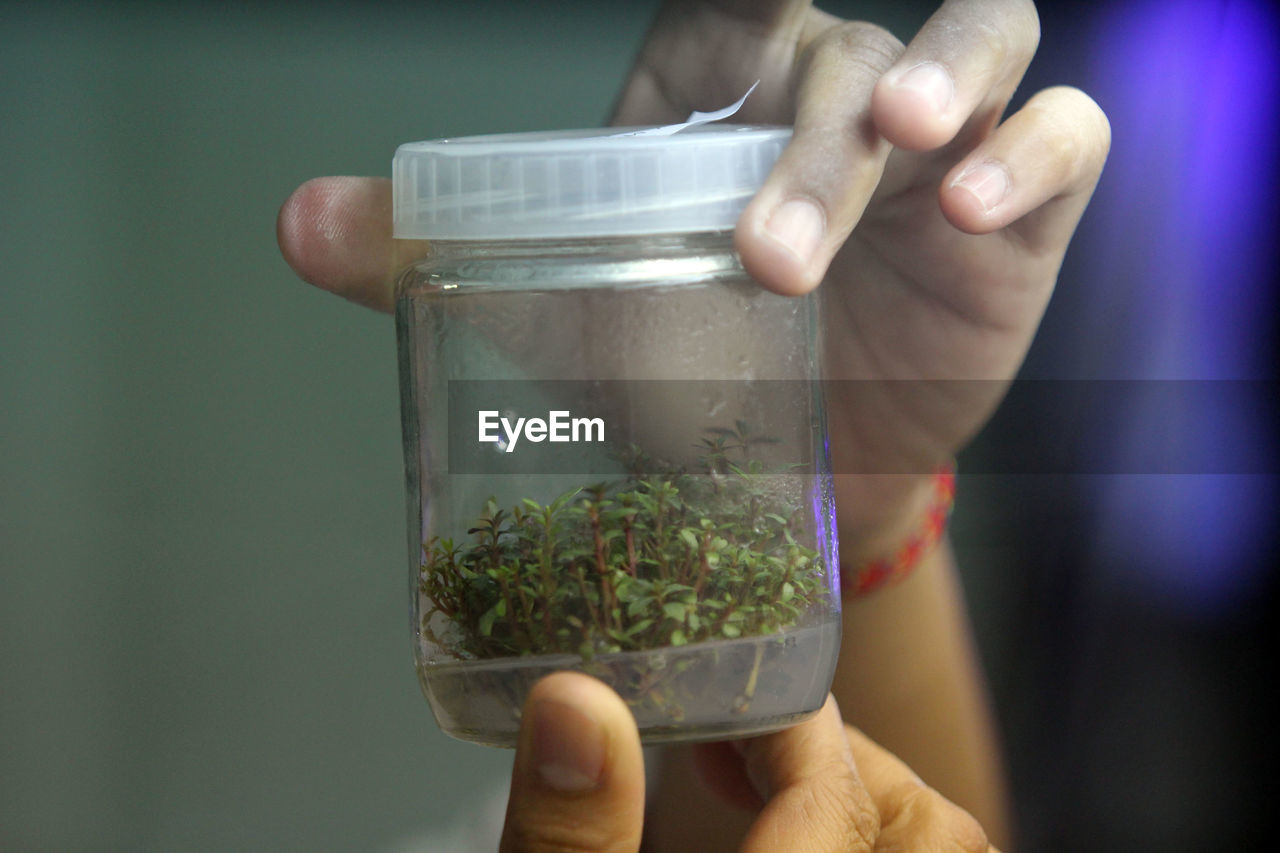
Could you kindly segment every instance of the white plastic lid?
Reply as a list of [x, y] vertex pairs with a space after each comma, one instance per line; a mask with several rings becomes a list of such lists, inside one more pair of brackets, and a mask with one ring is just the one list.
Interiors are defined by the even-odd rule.
[[619, 128], [490, 135], [411, 143], [400, 146], [393, 161], [394, 237], [414, 239], [504, 239], [559, 238], [731, 230], [743, 208], [761, 185], [790, 137], [792, 128], [706, 124], [668, 135], [611, 135], [626, 131]]

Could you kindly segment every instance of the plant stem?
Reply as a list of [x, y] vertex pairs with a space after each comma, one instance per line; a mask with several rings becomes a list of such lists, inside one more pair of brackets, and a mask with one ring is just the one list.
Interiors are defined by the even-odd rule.
[[663, 532], [665, 507], [665, 494], [664, 490], [659, 490], [657, 498], [655, 518], [655, 531], [656, 555], [659, 567], [659, 574], [663, 580], [670, 580], [670, 570], [666, 554]]
[[710, 540], [711, 534], [711, 530], [705, 530], [702, 538], [699, 544], [699, 566], [697, 579], [694, 585], [694, 593], [695, 599], [699, 598], [710, 570], [707, 554], [707, 550]]
[[742, 713], [746, 712], [749, 708], [757, 686], [758, 677], [764, 649], [762, 640], [757, 639], [753, 664], [747, 683], [739, 703], [735, 703], [735, 711]]
[[629, 517], [625, 524], [625, 539], [627, 559], [627, 566], [628, 574], [632, 577], [636, 577], [636, 556], [633, 531]]
[[[516, 633], [516, 626], [522, 624], [514, 605], [514, 601], [511, 596], [509, 586], [505, 578], [499, 570], [497, 577], [502, 596], [506, 604], [506, 611], [512, 627], [512, 632], [513, 638]], [[524, 627], [526, 636], [532, 645], [533, 639], [526, 624]]]
[[544, 512], [542, 545], [539, 557], [539, 563], [542, 591], [544, 600], [543, 617], [544, 629], [549, 641], [553, 635], [552, 604], [556, 590], [556, 581], [552, 571], [552, 559], [554, 551], [554, 540], [552, 532], [552, 518], [553, 514], [551, 508], [546, 508]]
[[[586, 580], [581, 565], [576, 566], [576, 575], [584, 601], [590, 614], [592, 623], [598, 624], [600, 620], [599, 614], [589, 595]], [[584, 631], [584, 639], [586, 639], [586, 635]]]
[[603, 627], [607, 630], [612, 627], [610, 614], [614, 605], [615, 598], [610, 580], [604, 552], [604, 543], [601, 531], [600, 515], [598, 507], [594, 505], [589, 508], [588, 513], [592, 529], [594, 542], [596, 567], [601, 580], [603, 619]]

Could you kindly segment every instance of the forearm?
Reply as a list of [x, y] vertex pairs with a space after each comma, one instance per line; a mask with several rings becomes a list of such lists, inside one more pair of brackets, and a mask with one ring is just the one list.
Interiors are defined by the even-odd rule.
[[950, 546], [945, 542], [931, 552], [902, 583], [845, 603], [843, 639], [833, 689], [845, 719], [905, 761], [925, 782], [979, 819], [995, 845], [1007, 851], [1010, 837], [1010, 816], [998, 741]]

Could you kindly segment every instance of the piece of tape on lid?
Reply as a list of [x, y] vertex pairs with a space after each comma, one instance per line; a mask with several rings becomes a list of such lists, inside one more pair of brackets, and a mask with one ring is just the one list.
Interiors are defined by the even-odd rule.
[[737, 113], [742, 107], [747, 99], [761, 82], [757, 79], [737, 101], [721, 109], [710, 112], [693, 111], [685, 122], [657, 127], [615, 134], [611, 134], [609, 138], [648, 136], [663, 136], [672, 135], [691, 127], [727, 119]]

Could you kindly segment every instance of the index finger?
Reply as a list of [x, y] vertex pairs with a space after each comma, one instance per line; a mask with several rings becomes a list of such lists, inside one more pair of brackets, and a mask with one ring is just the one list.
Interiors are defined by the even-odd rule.
[[871, 93], [878, 79], [892, 64], [903, 47], [890, 32], [868, 23], [850, 22], [831, 26], [810, 42], [800, 60], [794, 135], [761, 188], [741, 214], [735, 232], [735, 244], [747, 272], [766, 288], [785, 295], [808, 293], [819, 285], [832, 259], [857, 224], [882, 175], [891, 148], [876, 131], [870, 115]]
[[873, 851], [879, 831], [879, 813], [865, 785], [859, 777], [835, 700], [831, 696], [816, 717], [784, 731], [741, 742], [746, 770], [766, 802], [741, 848], [744, 853], [779, 853], [783, 851]]

